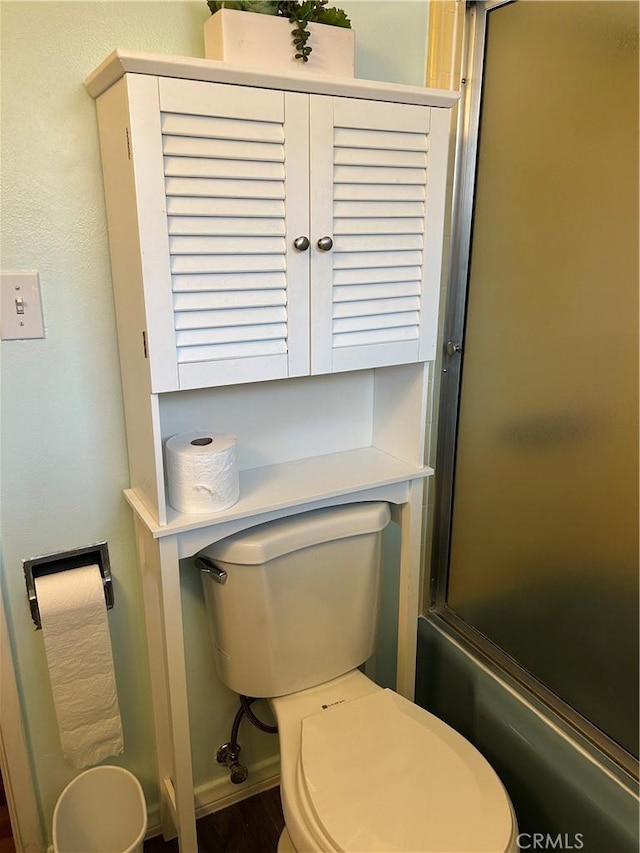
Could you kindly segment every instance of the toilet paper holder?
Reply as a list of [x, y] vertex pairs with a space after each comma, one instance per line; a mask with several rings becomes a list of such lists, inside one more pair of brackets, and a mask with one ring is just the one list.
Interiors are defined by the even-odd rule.
[[98, 565], [102, 577], [105, 599], [107, 609], [113, 608], [114, 604], [113, 582], [111, 574], [107, 542], [102, 542], [84, 547], [23, 560], [23, 566], [31, 616], [37, 630], [42, 628], [35, 584], [36, 577], [90, 565]]

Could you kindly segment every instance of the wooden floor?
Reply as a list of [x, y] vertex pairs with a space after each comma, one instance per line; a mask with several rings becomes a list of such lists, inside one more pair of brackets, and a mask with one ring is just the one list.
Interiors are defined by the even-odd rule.
[[[199, 853], [275, 853], [279, 837], [284, 825], [279, 792], [279, 788], [274, 788], [199, 820], [197, 826]], [[0, 853], [15, 853], [5, 794], [0, 776]], [[144, 842], [144, 853], [178, 853], [178, 843], [176, 839], [165, 843], [161, 836]]]
[[[199, 853], [276, 853], [278, 841], [284, 825], [279, 788], [273, 788], [227, 808], [197, 820], [197, 829]], [[15, 849], [4, 789], [0, 776], [0, 853], [15, 853]], [[179, 848], [177, 840], [166, 842], [159, 836], [144, 842], [144, 853], [178, 853]]]
[[15, 847], [12, 835], [12, 831], [4, 787], [0, 774], [0, 853], [15, 853]]
[[[220, 811], [216, 812], [197, 821], [198, 853], [275, 853], [280, 835], [285, 825], [280, 801], [279, 788], [273, 788]], [[144, 853], [178, 853], [178, 844], [176, 839], [165, 843], [161, 836], [149, 840], [144, 843]]]

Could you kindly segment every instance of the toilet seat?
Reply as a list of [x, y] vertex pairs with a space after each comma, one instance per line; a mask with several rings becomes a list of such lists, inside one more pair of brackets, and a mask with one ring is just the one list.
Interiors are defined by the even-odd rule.
[[300, 753], [296, 776], [299, 803], [308, 818], [307, 829], [318, 843], [318, 849], [375, 853], [445, 851], [507, 851], [513, 844], [514, 821], [508, 796], [493, 769], [474, 747], [442, 721], [392, 691], [379, 690], [302, 718]]

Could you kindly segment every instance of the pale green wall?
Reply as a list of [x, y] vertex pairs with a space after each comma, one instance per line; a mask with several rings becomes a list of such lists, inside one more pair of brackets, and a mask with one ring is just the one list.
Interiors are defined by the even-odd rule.
[[[203, 2], [1, 2], [0, 8], [2, 35], [2, 190], [1, 257], [3, 270], [37, 269], [40, 274], [46, 331], [45, 340], [2, 343], [2, 579], [38, 799], [46, 832], [57, 795], [74, 774], [61, 757], [49, 688], [41, 634], [34, 631], [29, 615], [22, 572], [22, 559], [107, 539], [114, 573], [116, 606], [109, 614], [125, 739], [122, 763], [141, 778], [150, 804], [156, 803], [150, 703], [132, 521], [120, 492], [129, 485], [94, 103], [82, 86], [85, 78], [115, 47], [179, 55], [202, 56], [202, 24], [209, 12]], [[342, 5], [352, 18], [356, 32], [356, 72], [358, 76], [421, 85], [424, 79], [428, 10], [426, 2], [349, 2]], [[236, 701], [215, 679], [198, 585], [188, 582], [185, 603], [191, 689], [196, 784], [205, 786], [223, 774], [212, 766], [215, 747], [228, 737]], [[276, 747], [262, 736], [255, 739], [254, 761], [270, 757]]]
[[426, 77], [426, 66], [428, 23], [428, 3], [417, 0], [390, 0], [386, 2], [369, 2], [365, 0], [354, 0], [342, 3], [332, 0], [329, 4], [343, 8], [350, 17], [356, 40], [356, 77], [422, 86]]

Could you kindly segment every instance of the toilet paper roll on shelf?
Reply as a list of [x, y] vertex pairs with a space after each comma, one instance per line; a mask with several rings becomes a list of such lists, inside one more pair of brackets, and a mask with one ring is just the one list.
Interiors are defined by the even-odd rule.
[[212, 513], [231, 507], [239, 499], [239, 476], [237, 460], [237, 444], [235, 435], [221, 433], [188, 432], [172, 436], [166, 443], [166, 455], [168, 499], [172, 507], [183, 513]]

